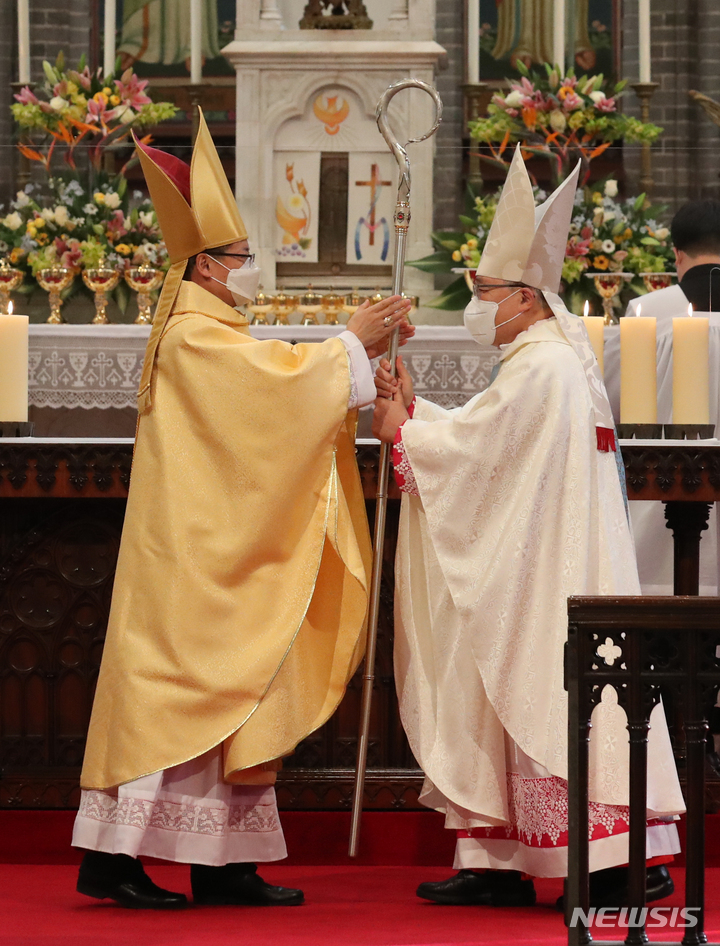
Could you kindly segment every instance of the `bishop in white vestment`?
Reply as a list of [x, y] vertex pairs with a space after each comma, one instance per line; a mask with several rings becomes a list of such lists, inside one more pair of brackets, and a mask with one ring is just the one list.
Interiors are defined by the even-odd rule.
[[[400, 386], [380, 369], [374, 432], [394, 445], [395, 467], [403, 495], [396, 566], [395, 670], [402, 719], [413, 751], [426, 776], [421, 801], [445, 814], [447, 828], [457, 831], [456, 876], [438, 884], [421, 884], [418, 895], [442, 903], [530, 904], [536, 897], [529, 876], [567, 875], [567, 699], [563, 684], [563, 648], [567, 635], [567, 598], [572, 595], [637, 595], [639, 586], [610, 408], [583, 323], [566, 310], [557, 293], [576, 180], [573, 174], [536, 213], [530, 180], [517, 150], [476, 277], [476, 291], [465, 315], [466, 325], [480, 344], [496, 344], [502, 352], [498, 377], [462, 408], [449, 411], [409, 393], [409, 379], [400, 362]], [[625, 874], [607, 869], [628, 863], [628, 746], [625, 716], [609, 686], [593, 718], [591, 744], [590, 869], [597, 873], [590, 889], [598, 905], [619, 905]], [[655, 709], [650, 724], [647, 857], [668, 860], [679, 848], [673, 818], [684, 809], [662, 706]], [[649, 870], [648, 900], [673, 891], [665, 866]]]

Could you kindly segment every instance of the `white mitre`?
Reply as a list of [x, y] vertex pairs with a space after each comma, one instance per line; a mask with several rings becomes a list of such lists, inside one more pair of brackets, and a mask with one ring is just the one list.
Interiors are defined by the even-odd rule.
[[532, 185], [518, 145], [515, 151], [477, 271], [477, 275], [521, 283], [540, 290], [554, 314], [563, 333], [574, 349], [584, 367], [593, 402], [596, 423], [598, 450], [615, 450], [614, 421], [598, 364], [582, 320], [568, 311], [558, 294], [574, 200], [580, 169], [580, 162], [566, 180], [539, 207], [535, 207]]

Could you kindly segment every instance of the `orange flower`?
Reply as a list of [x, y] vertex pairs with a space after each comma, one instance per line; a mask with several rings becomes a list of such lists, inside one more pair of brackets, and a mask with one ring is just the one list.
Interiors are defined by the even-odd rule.
[[600, 255], [592, 258], [592, 264], [596, 269], [603, 270], [607, 270], [610, 262], [608, 258], [604, 255]]
[[286, 164], [286, 179], [290, 182], [292, 182], [294, 177], [293, 172], [294, 164]]
[[537, 109], [531, 106], [522, 108], [522, 117], [524, 123], [529, 130], [534, 130], [537, 122]]
[[19, 262], [25, 254], [25, 250], [20, 247], [14, 247], [10, 254], [10, 260], [13, 265]]
[[307, 191], [304, 185], [304, 181], [299, 181], [297, 185], [299, 193], [304, 197], [307, 197]]

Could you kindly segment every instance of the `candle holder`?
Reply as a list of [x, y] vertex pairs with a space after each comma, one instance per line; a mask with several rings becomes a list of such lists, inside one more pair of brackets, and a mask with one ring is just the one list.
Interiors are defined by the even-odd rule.
[[0, 421], [0, 438], [8, 438], [29, 437], [33, 436], [34, 430], [34, 422], [20, 422]]
[[669, 287], [672, 283], [672, 279], [677, 274], [663, 272], [661, 273], [642, 273], [641, 276], [648, 293]]
[[619, 322], [619, 318], [614, 313], [614, 299], [619, 293], [624, 282], [632, 278], [632, 274], [622, 273], [586, 273], [585, 276], [594, 280], [595, 288], [601, 297], [605, 324], [610, 325]]
[[72, 284], [75, 275], [74, 271], [67, 267], [56, 266], [41, 270], [37, 273], [36, 278], [40, 286], [49, 293], [50, 315], [46, 321], [50, 324], [61, 324], [65, 321], [61, 313], [62, 299], [60, 294]]
[[107, 311], [108, 300], [106, 294], [115, 289], [121, 276], [116, 270], [104, 265], [103, 259], [98, 267], [83, 270], [82, 279], [86, 286], [94, 292], [95, 315], [91, 324], [108, 324]]
[[322, 310], [324, 314], [324, 324], [330, 326], [335, 326], [340, 324], [338, 316], [343, 309], [344, 298], [331, 291], [323, 297]]
[[618, 423], [616, 427], [618, 438], [623, 439], [662, 439], [663, 424], [640, 424]]
[[253, 314], [251, 324], [256, 325], [269, 325], [267, 315], [272, 311], [272, 298], [266, 295], [262, 290], [261, 285], [257, 294], [252, 304], [247, 305], [247, 310]]
[[5, 314], [9, 314], [10, 296], [11, 292], [18, 288], [23, 281], [24, 277], [24, 273], [20, 270], [13, 267], [5, 257], [0, 260], [0, 313]]
[[125, 281], [130, 288], [137, 293], [138, 315], [134, 324], [151, 324], [153, 319], [152, 308], [151, 292], [160, 287], [164, 280], [164, 274], [162, 270], [155, 269], [146, 264], [141, 264], [140, 266], [127, 269], [124, 274]]
[[290, 325], [288, 317], [298, 306], [298, 298], [294, 296], [288, 296], [283, 292], [281, 292], [272, 299], [272, 304], [276, 314], [275, 325]]
[[[643, 142], [641, 153], [641, 170], [640, 185], [642, 190], [646, 195], [646, 203], [650, 203], [647, 199], [652, 192], [654, 185], [654, 181], [652, 177], [652, 163], [650, 142]], [[638, 82], [630, 85], [640, 101], [641, 111], [641, 120], [644, 124], [649, 122], [650, 102], [655, 92], [659, 87], [659, 83], [651, 82]]]
[[[467, 128], [468, 123], [484, 116], [485, 110], [492, 95], [492, 91], [486, 82], [469, 82], [462, 85], [464, 112], [464, 123], [463, 127]], [[468, 184], [477, 187], [483, 185], [479, 152], [470, 150], [468, 154]], [[480, 143], [475, 143], [476, 150]]]
[[317, 315], [322, 309], [323, 298], [322, 295], [314, 291], [312, 285], [308, 283], [307, 290], [300, 298], [298, 308], [302, 315], [301, 322], [302, 325], [319, 325]]
[[715, 429], [715, 424], [663, 424], [665, 439], [678, 439], [682, 440], [709, 439], [713, 438]]

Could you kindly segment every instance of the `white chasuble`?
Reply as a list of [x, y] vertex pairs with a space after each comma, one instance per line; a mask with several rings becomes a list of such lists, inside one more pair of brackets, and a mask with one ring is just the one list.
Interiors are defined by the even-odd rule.
[[[535, 803], [517, 781], [538, 776], [559, 783], [567, 778], [567, 695], [563, 686], [563, 647], [567, 637], [567, 598], [572, 595], [639, 595], [636, 561], [614, 454], [597, 450], [593, 405], [583, 365], [553, 318], [535, 324], [505, 348], [498, 378], [462, 408], [449, 412], [418, 398], [412, 420], [402, 426], [402, 441], [420, 496], [403, 496], [396, 568], [395, 667], [401, 714], [412, 750], [426, 775], [423, 802], [446, 813], [447, 828], [517, 828], [519, 807]], [[609, 687], [592, 720], [590, 797], [594, 804], [624, 806], [628, 804], [628, 749], [625, 717]], [[669, 817], [684, 810], [662, 707], [655, 710], [650, 735], [648, 817]]]

